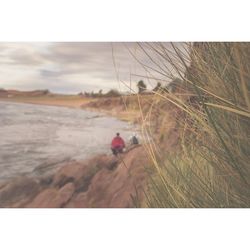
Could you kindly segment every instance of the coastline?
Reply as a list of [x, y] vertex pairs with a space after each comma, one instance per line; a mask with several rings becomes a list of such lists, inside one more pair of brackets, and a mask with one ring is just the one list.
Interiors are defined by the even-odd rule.
[[[146, 181], [146, 175], [144, 167], [149, 160], [146, 155], [144, 148], [141, 145], [135, 148], [131, 148], [126, 152], [117, 158], [112, 155], [95, 155], [87, 160], [79, 161], [74, 160], [61, 165], [52, 175], [38, 177], [22, 176], [7, 181], [0, 186], [0, 207], [134, 207], [135, 205], [130, 197], [137, 197], [137, 203], [142, 202], [144, 189]], [[112, 116], [127, 122], [131, 122], [131, 120], [121, 119], [121, 112], [116, 112], [117, 109], [111, 110], [83, 107], [92, 100], [52, 100], [33, 98], [11, 98], [6, 99], [0, 98], [0, 101], [62, 107], [82, 109], [103, 113], [108, 116]], [[103, 194], [104, 198], [100, 197], [99, 190], [100, 186], [105, 190]], [[20, 197], [15, 194], [22, 192]], [[134, 189], [136, 184], [138, 190]], [[95, 202], [91, 201], [95, 198]]]
[[107, 106], [103, 105], [103, 107], [96, 106], [91, 103], [97, 104], [100, 99], [94, 98], [84, 98], [76, 96], [72, 96], [71, 98], [62, 96], [63, 97], [57, 97], [43, 96], [41, 97], [18, 97], [6, 98], [0, 97], [0, 101], [4, 102], [15, 103], [22, 103], [47, 106], [64, 107], [78, 109], [83, 109], [89, 111], [98, 112], [104, 114], [108, 116], [114, 117], [122, 121], [134, 123], [138, 123], [139, 117], [139, 113], [136, 111], [129, 110], [131, 111], [121, 110], [121, 106], [116, 106], [111, 109]]
[[148, 163], [148, 159], [143, 147], [139, 145], [116, 157], [112, 155], [107, 155], [103, 154], [95, 156], [83, 161], [71, 161], [63, 165], [50, 175], [38, 177], [32, 177], [23, 175], [0, 184], [0, 207], [5, 208], [121, 208], [144, 207], [144, 193], [147, 187], [147, 179], [148, 173], [144, 168]]
[[65, 99], [61, 98], [59, 99], [51, 97], [49, 98], [33, 97], [35, 98], [30, 97], [27, 97], [23, 98], [0, 98], [0, 101], [4, 102], [17, 103], [23, 103], [40, 105], [51, 106], [61, 107], [76, 108], [81, 108], [81, 104], [82, 105], [89, 101], [90, 100], [83, 100], [79, 98], [75, 99]]

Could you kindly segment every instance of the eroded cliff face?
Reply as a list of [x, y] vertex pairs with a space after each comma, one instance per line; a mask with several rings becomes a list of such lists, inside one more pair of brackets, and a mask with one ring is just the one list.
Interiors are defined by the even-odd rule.
[[41, 179], [23, 176], [7, 182], [0, 185], [0, 207], [6, 207], [44, 208], [59, 208], [63, 207], [72, 208], [122, 208], [133, 207], [137, 204], [142, 204], [144, 199], [143, 192], [146, 188], [146, 183], [148, 175], [145, 168], [151, 163], [146, 153], [142, 146], [139, 146], [126, 153], [122, 154], [118, 157], [103, 155], [97, 156], [85, 162], [78, 162], [74, 161], [61, 167], [54, 175], [41, 178]]

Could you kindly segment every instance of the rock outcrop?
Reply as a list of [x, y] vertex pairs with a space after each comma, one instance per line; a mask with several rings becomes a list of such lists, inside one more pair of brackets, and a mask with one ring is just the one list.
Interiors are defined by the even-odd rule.
[[48, 188], [43, 191], [36, 196], [32, 202], [27, 205], [26, 206], [26, 207], [33, 208], [58, 208], [62, 207], [69, 201], [73, 194], [75, 190], [75, 185], [71, 182], [65, 184], [62, 188], [58, 189], [53, 187], [54, 188]]
[[23, 176], [21, 176], [1, 185], [0, 190], [0, 207], [22, 207], [34, 197], [38, 194], [41, 189], [41, 187], [38, 180], [31, 178]]
[[[148, 160], [146, 155], [144, 151], [141, 147], [138, 147], [129, 152], [124, 158], [120, 160], [118, 165], [116, 169], [112, 171], [105, 168], [101, 169], [98, 173], [94, 175], [89, 186], [88, 190], [75, 195], [67, 205], [66, 207], [91, 207], [114, 208], [121, 208], [132, 207], [136, 204], [133, 204], [133, 200], [143, 201], [143, 188], [145, 188], [146, 178], [147, 176], [145, 168], [148, 164]], [[121, 154], [121, 158], [123, 157]]]
[[5, 183], [1, 184], [0, 189], [0, 207], [15, 207], [38, 208], [59, 208], [63, 207], [72, 208], [101, 208], [107, 208], [130, 207], [139, 206], [139, 203], [143, 202], [143, 191], [146, 187], [147, 174], [145, 168], [150, 163], [142, 146], [138, 146], [126, 153], [122, 154], [117, 157], [110, 155], [99, 155], [87, 161], [81, 162], [73, 161], [61, 167], [54, 175], [46, 177], [50, 181], [46, 181], [44, 178], [21, 177]]

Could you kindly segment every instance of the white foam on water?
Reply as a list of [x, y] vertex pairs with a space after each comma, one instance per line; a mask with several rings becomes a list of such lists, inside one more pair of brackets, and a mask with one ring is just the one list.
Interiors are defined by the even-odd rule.
[[55, 166], [64, 160], [78, 159], [86, 159], [98, 153], [110, 153], [110, 143], [116, 132], [120, 132], [122, 137], [127, 141], [136, 128], [130, 124], [111, 117], [107, 117], [100, 113], [76, 109], [28, 104], [21, 104], [0, 102], [0, 180], [16, 176], [25, 173], [32, 173], [36, 169], [46, 168], [46, 166]]

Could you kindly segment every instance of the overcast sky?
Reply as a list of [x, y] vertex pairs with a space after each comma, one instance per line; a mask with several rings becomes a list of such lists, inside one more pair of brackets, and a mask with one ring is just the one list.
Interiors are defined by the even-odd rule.
[[[44, 43], [36, 43], [0, 43], [0, 88], [25, 90], [44, 89], [48, 89], [53, 92], [66, 93], [77, 93], [81, 91], [97, 91], [101, 89], [107, 91], [112, 88], [123, 90], [129, 90], [126, 86], [131, 84], [134, 89], [137, 81], [142, 79], [147, 83], [143, 76], [147, 75], [145, 70], [137, 60], [148, 66], [153, 65], [148, 56], [141, 50], [137, 43], [118, 43], [98, 42], [88, 43], [90, 42]], [[164, 47], [170, 47], [170, 43], [164, 43]], [[148, 85], [154, 85], [157, 81], [151, 81]], [[165, 78], [161, 75], [157, 75], [157, 78]]]

